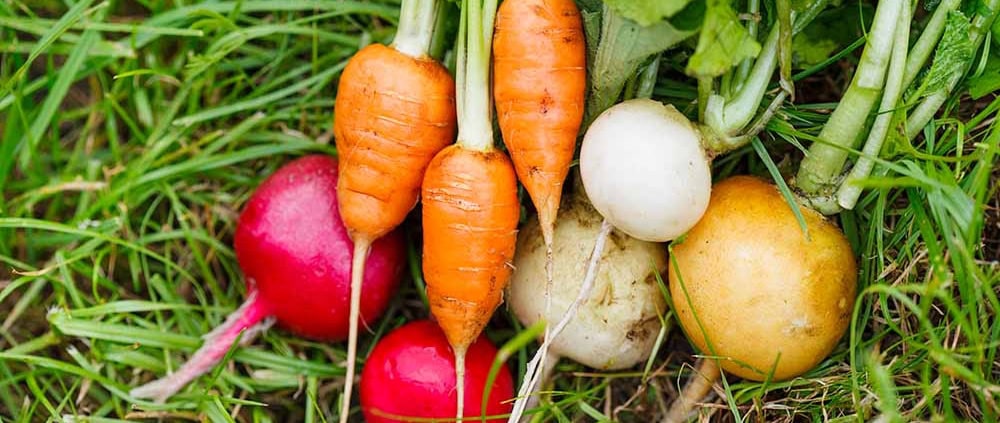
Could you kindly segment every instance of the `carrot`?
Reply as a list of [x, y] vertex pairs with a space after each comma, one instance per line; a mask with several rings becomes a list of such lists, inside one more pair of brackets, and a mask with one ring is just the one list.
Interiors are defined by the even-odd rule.
[[563, 187], [574, 154], [577, 135], [583, 118], [586, 86], [586, 58], [585, 39], [580, 13], [573, 0], [507, 0], [502, 3], [497, 13], [493, 45], [494, 63], [494, 93], [498, 120], [505, 144], [514, 163], [517, 174], [536, 207], [544, 238], [550, 245]]
[[428, 56], [437, 8], [434, 0], [404, 0], [397, 34], [392, 46], [373, 44], [361, 49], [348, 63], [339, 81], [334, 118], [334, 133], [340, 161], [337, 194], [342, 218], [355, 244], [352, 266], [350, 320], [349, 324], [347, 372], [340, 416], [340, 423], [348, 421], [356, 358], [360, 297], [365, 265], [371, 244], [400, 224], [417, 202], [424, 171], [434, 155], [454, 140], [456, 126], [454, 81], [442, 65]]
[[459, 33], [458, 59], [458, 100], [459, 130], [458, 143], [443, 150], [432, 161], [425, 175], [422, 188], [423, 206], [423, 268], [431, 312], [444, 332], [455, 354], [457, 401], [457, 419], [464, 416], [465, 357], [469, 346], [481, 332], [502, 300], [502, 294], [511, 274], [520, 208], [517, 196], [517, 180], [513, 164], [504, 153], [494, 148], [491, 120], [491, 102], [488, 82], [491, 35], [497, 0], [464, 0]]
[[[518, 175], [537, 211], [543, 240], [546, 248], [545, 315], [549, 315], [551, 307], [551, 288], [553, 281], [553, 234], [564, 182], [574, 155], [577, 135], [583, 119], [586, 87], [586, 55], [585, 36], [579, 11], [573, 0], [507, 0], [502, 3], [497, 14], [493, 43], [494, 67], [494, 92], [499, 124], [505, 145], [510, 153]], [[536, 368], [543, 368], [551, 332], [547, 324], [541, 349], [537, 353], [539, 363]], [[533, 372], [529, 371], [521, 385], [518, 397], [526, 397], [533, 388]]]

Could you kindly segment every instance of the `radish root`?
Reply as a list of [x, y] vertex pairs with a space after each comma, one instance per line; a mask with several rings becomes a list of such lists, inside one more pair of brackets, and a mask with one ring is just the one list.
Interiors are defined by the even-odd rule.
[[257, 291], [253, 290], [241, 307], [229, 315], [224, 323], [205, 335], [203, 345], [178, 370], [166, 376], [133, 389], [128, 393], [133, 397], [151, 399], [158, 403], [164, 402], [179, 391], [191, 381], [212, 369], [226, 355], [238, 337], [240, 346], [247, 345], [274, 323], [274, 318], [268, 317], [270, 313], [264, 303], [258, 300]]
[[528, 364], [525, 375], [518, 393], [518, 398], [514, 406], [508, 422], [513, 423], [518, 422], [526, 409], [532, 392], [542, 376], [544, 367], [542, 363], [551, 343], [565, 328], [576, 315], [580, 305], [590, 297], [600, 265], [600, 261], [608, 236], [613, 228], [612, 224], [604, 218], [590, 258], [584, 280], [578, 295], [566, 311], [547, 339], [545, 339], [533, 358]]
[[358, 331], [360, 312], [360, 302], [366, 261], [370, 250], [371, 241], [359, 236], [354, 242], [351, 281], [351, 296], [349, 320], [349, 329], [346, 371], [344, 390], [339, 419], [340, 423], [347, 423], [349, 415], [356, 365]]
[[711, 388], [721, 375], [720, 370], [714, 359], [703, 358], [698, 367], [689, 379], [687, 384], [672, 405], [662, 423], [680, 423], [685, 421], [687, 416], [693, 409], [695, 404], [708, 394]]

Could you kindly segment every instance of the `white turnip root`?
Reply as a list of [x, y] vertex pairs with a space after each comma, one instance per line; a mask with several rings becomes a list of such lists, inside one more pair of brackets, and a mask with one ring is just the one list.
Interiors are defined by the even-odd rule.
[[[562, 316], [572, 314], [571, 306], [580, 306], [573, 320], [564, 319], [551, 333], [548, 353], [556, 357], [567, 357], [590, 367], [602, 370], [630, 368], [649, 357], [661, 325], [659, 317], [666, 309], [665, 300], [657, 285], [657, 273], [665, 273], [667, 265], [667, 251], [661, 244], [641, 241], [614, 230], [607, 238], [607, 247], [600, 256], [600, 271], [584, 277], [592, 256], [591, 243], [602, 231], [610, 228], [579, 191], [565, 203], [556, 223], [554, 235], [554, 257], [553, 282], [550, 313], [545, 317], [544, 281], [546, 260], [544, 241], [537, 220], [533, 219], [520, 231], [514, 263], [515, 271], [512, 277], [508, 295], [510, 309], [523, 324], [531, 325], [542, 319], [551, 322], [559, 321]], [[522, 384], [515, 412], [522, 411], [535, 383]], [[556, 360], [549, 359], [544, 367], [551, 368]], [[589, 281], [593, 289], [589, 290], [584, 287]], [[543, 371], [537, 371], [534, 383]], [[582, 293], [584, 301], [577, 301]]]
[[669, 241], [686, 232], [699, 220], [707, 207], [711, 189], [711, 176], [708, 157], [700, 142], [700, 134], [687, 118], [671, 106], [647, 99], [633, 99], [613, 106], [600, 115], [592, 124], [584, 137], [580, 157], [580, 170], [587, 195], [594, 206], [612, 225], [633, 237], [643, 240], [657, 242]]

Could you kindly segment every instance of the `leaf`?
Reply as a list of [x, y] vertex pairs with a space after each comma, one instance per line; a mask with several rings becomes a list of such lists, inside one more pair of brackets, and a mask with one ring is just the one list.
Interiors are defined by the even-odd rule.
[[690, 0], [604, 0], [605, 4], [617, 13], [638, 23], [643, 26], [649, 26], [672, 16], [684, 8]]
[[739, 20], [737, 13], [732, 8], [729, 0], [708, 0], [705, 19], [695, 52], [689, 60], [686, 70], [687, 74], [694, 77], [718, 77], [746, 58], [756, 57], [761, 48], [760, 44], [750, 36], [746, 29]]
[[951, 11], [948, 16], [942, 38], [936, 50], [933, 61], [925, 79], [923, 93], [928, 94], [947, 88], [948, 80], [957, 72], [961, 72], [966, 64], [971, 61], [974, 53], [974, 47], [970, 38], [970, 22], [961, 11]]
[[969, 92], [973, 99], [978, 99], [1000, 90], [1000, 56], [991, 54], [981, 75], [969, 80]]
[[[661, 52], [677, 44], [695, 33], [696, 29], [684, 30], [676, 27], [668, 21], [662, 21], [650, 26], [643, 26], [614, 12], [605, 5], [601, 28], [601, 35], [594, 58], [590, 63], [591, 93], [587, 107], [587, 123], [617, 101], [625, 82], [634, 75], [640, 65], [650, 56]], [[588, 29], [588, 40], [592, 39]]]
[[864, 34], [864, 28], [869, 27], [875, 10], [867, 5], [860, 6], [853, 4], [848, 6], [831, 9], [822, 13], [801, 32], [794, 36], [792, 45], [793, 57], [793, 68], [804, 69], [820, 64], [856, 40]]

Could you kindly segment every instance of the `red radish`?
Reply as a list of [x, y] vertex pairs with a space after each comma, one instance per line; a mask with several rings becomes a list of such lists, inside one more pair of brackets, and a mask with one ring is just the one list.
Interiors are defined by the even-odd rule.
[[[234, 239], [237, 260], [245, 276], [248, 294], [247, 301], [220, 326], [207, 335], [201, 348], [180, 368], [170, 375], [132, 390], [131, 396], [164, 401], [219, 362], [242, 331], [241, 344], [246, 344], [267, 327], [272, 317], [283, 327], [298, 335], [319, 340], [340, 341], [348, 336], [350, 280], [353, 244], [340, 218], [336, 194], [337, 162], [333, 157], [312, 155], [289, 162], [264, 181], [250, 198], [239, 219]], [[393, 232], [374, 243], [367, 262], [364, 282], [365, 296], [361, 304], [362, 318], [369, 322], [381, 315], [396, 289], [404, 264], [404, 242], [399, 232]]]
[[[362, 411], [368, 423], [388, 423], [408, 421], [418, 418], [444, 418], [451, 420], [455, 418], [457, 405], [454, 354], [442, 330], [433, 321], [423, 320], [409, 323], [391, 332], [378, 343], [366, 361], [360, 381]], [[464, 408], [479, 416], [486, 380], [498, 350], [482, 334], [467, 350], [464, 398]], [[510, 413], [512, 404], [506, 400], [513, 398], [513, 381], [506, 363], [495, 379], [487, 401], [486, 416], [497, 416]], [[502, 418], [487, 421], [503, 422]]]

